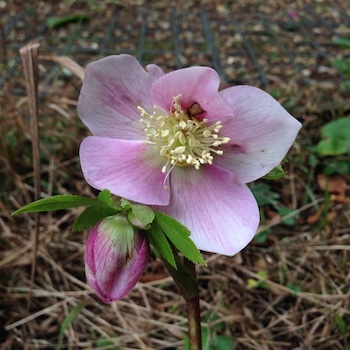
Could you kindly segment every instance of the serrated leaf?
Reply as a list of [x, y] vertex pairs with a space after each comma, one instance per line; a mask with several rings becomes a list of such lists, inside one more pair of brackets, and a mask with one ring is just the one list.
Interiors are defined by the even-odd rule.
[[112, 204], [111, 203], [111, 192], [107, 189], [102, 190], [99, 194], [98, 197], [98, 199], [102, 202], [103, 202], [108, 205]]
[[43, 212], [57, 210], [61, 210], [81, 206], [88, 206], [97, 205], [101, 202], [96, 198], [92, 198], [80, 196], [70, 195], [57, 195], [51, 197], [38, 200], [34, 202], [30, 203], [15, 211], [13, 215], [21, 213], [30, 212]]
[[173, 251], [164, 233], [158, 224], [157, 221], [154, 221], [151, 227], [146, 233], [150, 243], [153, 245], [158, 252], [170, 265], [176, 269], [177, 269], [177, 265], [175, 259]]
[[157, 222], [167, 237], [174, 245], [186, 258], [195, 263], [206, 265], [205, 261], [194, 243], [189, 236], [190, 236], [190, 232], [187, 228], [177, 221], [169, 216], [163, 213], [155, 212]]
[[93, 227], [101, 220], [106, 217], [114, 215], [118, 213], [118, 211], [112, 207], [101, 203], [101, 204], [88, 207], [78, 216], [73, 225], [72, 231], [82, 231]]

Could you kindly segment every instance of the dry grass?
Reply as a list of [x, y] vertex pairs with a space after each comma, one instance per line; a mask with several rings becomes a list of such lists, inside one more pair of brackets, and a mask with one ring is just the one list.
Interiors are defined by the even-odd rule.
[[[318, 140], [320, 127], [335, 116], [349, 114], [350, 106], [349, 96], [338, 93], [334, 86], [315, 85], [301, 89], [296, 81], [287, 85], [277, 79], [269, 88], [271, 92], [282, 91], [279, 97], [303, 123], [304, 127], [289, 155], [288, 177], [271, 185], [280, 195], [279, 202], [293, 209], [294, 225], [289, 226], [268, 206], [263, 208], [265, 218], [260, 231], [270, 228], [272, 232], [265, 243], [254, 242], [234, 258], [205, 254], [208, 267], [198, 267], [203, 325], [209, 328], [213, 337], [220, 334], [226, 334], [235, 339], [235, 349], [298, 350], [350, 349], [350, 234], [349, 175], [343, 176], [345, 187], [342, 201], [337, 195], [329, 196], [315, 179], [321, 170], [309, 164], [312, 147]], [[187, 328], [185, 303], [161, 263], [154, 258], [150, 262], [141, 281], [128, 297], [111, 305], [104, 305], [95, 296], [85, 281], [83, 258], [87, 233], [71, 233], [71, 227], [79, 209], [42, 214], [40, 222], [35, 277], [32, 286], [31, 277], [34, 244], [32, 234], [36, 228], [34, 215], [10, 216], [13, 211], [34, 199], [34, 179], [31, 150], [32, 135], [29, 128], [28, 101], [24, 93], [25, 85], [22, 73], [18, 73], [17, 78], [6, 80], [1, 94], [0, 125], [0, 184], [2, 193], [0, 199], [0, 349], [56, 349], [61, 340], [63, 349], [182, 349]], [[54, 56], [50, 58], [46, 52], [40, 60], [39, 101], [39, 120], [41, 171], [41, 197], [67, 193], [91, 196], [97, 195], [83, 180], [77, 156], [80, 142], [88, 132], [77, 117], [76, 104], [83, 72], [74, 62]], [[65, 76], [62, 72], [61, 65], [69, 67], [77, 75]], [[77, 310], [74, 321], [66, 323], [67, 316], [73, 310]], [[47, 83], [46, 78], [54, 68], [59, 73]]]

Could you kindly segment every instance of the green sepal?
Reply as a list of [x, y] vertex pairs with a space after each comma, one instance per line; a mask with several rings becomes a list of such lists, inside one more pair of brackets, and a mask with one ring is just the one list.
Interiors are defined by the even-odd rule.
[[155, 216], [154, 211], [150, 208], [146, 206], [141, 204], [133, 203], [123, 198], [119, 201], [121, 206], [124, 210], [127, 210], [128, 219], [134, 226], [139, 228], [143, 230], [147, 230], [150, 228], [151, 224], [155, 218]]
[[278, 180], [282, 178], [286, 175], [286, 173], [283, 169], [280, 163], [278, 166], [277, 166], [273, 169], [266, 175], [262, 178], [264, 179], [269, 180]]
[[32, 213], [35, 212], [45, 212], [50, 211], [67, 209], [80, 206], [90, 206], [97, 205], [101, 203], [99, 199], [73, 195], [58, 195], [38, 200], [28, 204], [19, 209], [15, 211], [12, 215], [28, 212]]
[[91, 206], [85, 209], [76, 219], [73, 225], [72, 231], [82, 231], [94, 227], [98, 222], [106, 217], [111, 216], [116, 214], [120, 211], [104, 203], [101, 203], [98, 205]]
[[190, 232], [187, 228], [177, 221], [169, 216], [163, 213], [155, 211], [156, 221], [166, 236], [173, 245], [189, 260], [195, 263], [199, 263], [205, 265], [206, 263], [198, 249], [190, 237]]
[[146, 206], [138, 204], [133, 204], [132, 207], [131, 211], [135, 218], [139, 220], [141, 222], [146, 225], [151, 224], [155, 218], [155, 215], [153, 210]]
[[126, 199], [122, 198], [120, 200], [120, 205], [123, 209], [128, 210], [128, 209], [132, 209], [132, 205], [130, 201]]
[[156, 250], [161, 257], [171, 265], [174, 269], [177, 269], [177, 265], [175, 259], [174, 253], [171, 247], [167, 238], [156, 220], [154, 220], [151, 227], [146, 233], [150, 243]]

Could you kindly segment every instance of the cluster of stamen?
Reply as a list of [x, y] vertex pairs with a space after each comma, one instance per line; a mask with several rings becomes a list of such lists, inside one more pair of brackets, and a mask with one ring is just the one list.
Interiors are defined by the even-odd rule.
[[138, 105], [142, 119], [140, 120], [143, 125], [148, 141], [157, 146], [162, 156], [168, 161], [161, 171], [165, 173], [168, 167], [171, 166], [169, 173], [174, 166], [193, 166], [198, 170], [202, 164], [212, 164], [213, 160], [213, 154], [222, 155], [223, 151], [219, 149], [220, 146], [227, 143], [231, 140], [226, 137], [219, 137], [218, 133], [222, 129], [222, 125], [220, 121], [209, 125], [207, 118], [200, 120], [195, 116], [200, 116], [203, 112], [197, 103], [193, 104], [188, 110], [183, 110], [179, 101], [181, 95], [173, 97], [173, 102], [168, 114], [155, 105], [152, 115], [143, 108]]

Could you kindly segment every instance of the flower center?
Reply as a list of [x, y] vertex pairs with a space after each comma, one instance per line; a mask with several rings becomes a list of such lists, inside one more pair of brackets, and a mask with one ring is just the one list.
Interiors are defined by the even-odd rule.
[[215, 123], [209, 124], [207, 119], [198, 120], [196, 116], [201, 115], [203, 111], [198, 103], [194, 103], [189, 109], [182, 109], [180, 102], [181, 94], [173, 98], [173, 102], [168, 113], [165, 112], [156, 105], [152, 114], [145, 111], [142, 107], [138, 106], [142, 118], [141, 121], [149, 143], [155, 144], [158, 148], [161, 155], [168, 161], [161, 171], [165, 173], [168, 166], [172, 167], [169, 171], [175, 166], [192, 166], [198, 170], [202, 164], [213, 164], [213, 154], [222, 155], [224, 151], [220, 150], [220, 146], [227, 143], [231, 140], [226, 137], [219, 137], [219, 132], [222, 127], [220, 120]]

